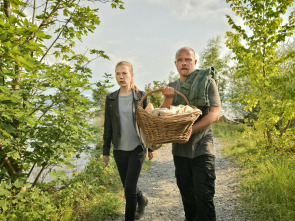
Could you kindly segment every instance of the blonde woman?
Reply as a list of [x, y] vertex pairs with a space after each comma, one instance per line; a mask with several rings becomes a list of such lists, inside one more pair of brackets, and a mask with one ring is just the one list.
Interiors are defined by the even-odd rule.
[[[148, 203], [147, 198], [143, 196], [137, 185], [138, 180], [142, 166], [146, 157], [147, 150], [140, 138], [139, 130], [136, 121], [136, 111], [140, 100], [146, 94], [143, 92], [138, 90], [133, 81], [133, 76], [134, 76], [132, 64], [125, 61], [121, 61], [116, 66], [115, 70], [117, 82], [121, 89], [109, 94], [106, 98], [104, 132], [103, 159], [106, 164], [109, 164], [109, 159], [111, 143], [113, 144], [113, 154], [120, 176], [124, 189], [126, 201], [125, 214], [125, 221], [131, 221], [139, 219], [143, 216], [145, 207]], [[149, 149], [148, 155], [150, 161], [153, 157], [153, 152]], [[148, 103], [146, 99], [143, 103], [143, 107], [144, 109]], [[136, 212], [137, 203], [139, 204]]]

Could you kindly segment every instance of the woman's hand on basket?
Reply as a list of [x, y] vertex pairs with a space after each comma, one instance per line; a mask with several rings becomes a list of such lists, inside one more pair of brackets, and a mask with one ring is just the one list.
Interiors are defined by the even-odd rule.
[[166, 86], [162, 86], [161, 91], [162, 89], [162, 93], [165, 97], [170, 98], [174, 97], [175, 91], [174, 93], [174, 88]]

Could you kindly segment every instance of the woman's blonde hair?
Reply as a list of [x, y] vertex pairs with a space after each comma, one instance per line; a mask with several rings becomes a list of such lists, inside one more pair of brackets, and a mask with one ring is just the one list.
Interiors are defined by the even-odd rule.
[[[118, 66], [124, 65], [128, 66], [131, 74], [135, 74], [133, 72], [133, 68], [132, 64], [126, 61], [121, 61], [116, 65], [115, 70], [116, 70]], [[139, 90], [135, 84], [134, 83], [133, 78], [132, 78], [130, 83], [130, 87], [136, 91], [137, 93]]]

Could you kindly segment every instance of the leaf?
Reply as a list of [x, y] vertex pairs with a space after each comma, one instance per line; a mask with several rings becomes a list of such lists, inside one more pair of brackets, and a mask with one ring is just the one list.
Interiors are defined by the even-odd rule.
[[66, 165], [68, 169], [74, 169], [75, 167], [75, 165], [69, 162], [65, 162], [64, 164]]
[[15, 160], [20, 159], [20, 157], [19, 153], [15, 150], [11, 150], [10, 152], [7, 152], [7, 156], [11, 157]]
[[19, 49], [18, 46], [14, 46], [11, 51], [11, 52], [15, 53], [19, 53]]
[[1, 207], [4, 213], [8, 208], [7, 204], [8, 206], [8, 204], [6, 200], [0, 200], [0, 209]]
[[11, 15], [11, 17], [9, 19], [10, 22], [13, 23], [17, 23], [18, 21], [18, 19], [13, 15]]
[[10, 124], [7, 124], [3, 123], [4, 128], [8, 131], [8, 132], [13, 133], [16, 131], [14, 127]]
[[10, 134], [5, 131], [1, 130], [0, 132], [2, 133], [3, 137], [8, 137], [6, 138], [10, 137]]
[[13, 77], [12, 78], [16, 76], [16, 74], [17, 73], [13, 72], [6, 71], [4, 74], [9, 77]]
[[0, 196], [2, 196], [7, 197], [11, 195], [11, 192], [1, 187], [0, 188]]
[[0, 35], [0, 40], [2, 40], [2, 41], [7, 39], [8, 34], [6, 33]]
[[13, 186], [17, 187], [15, 188], [20, 188], [24, 186], [24, 182], [22, 180], [18, 179], [13, 183]]

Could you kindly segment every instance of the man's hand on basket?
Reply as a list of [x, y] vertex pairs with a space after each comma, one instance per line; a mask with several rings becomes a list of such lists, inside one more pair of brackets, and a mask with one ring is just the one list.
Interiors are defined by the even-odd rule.
[[175, 93], [174, 90], [174, 88], [166, 86], [162, 86], [161, 91], [162, 89], [162, 94], [167, 98], [173, 98]]

